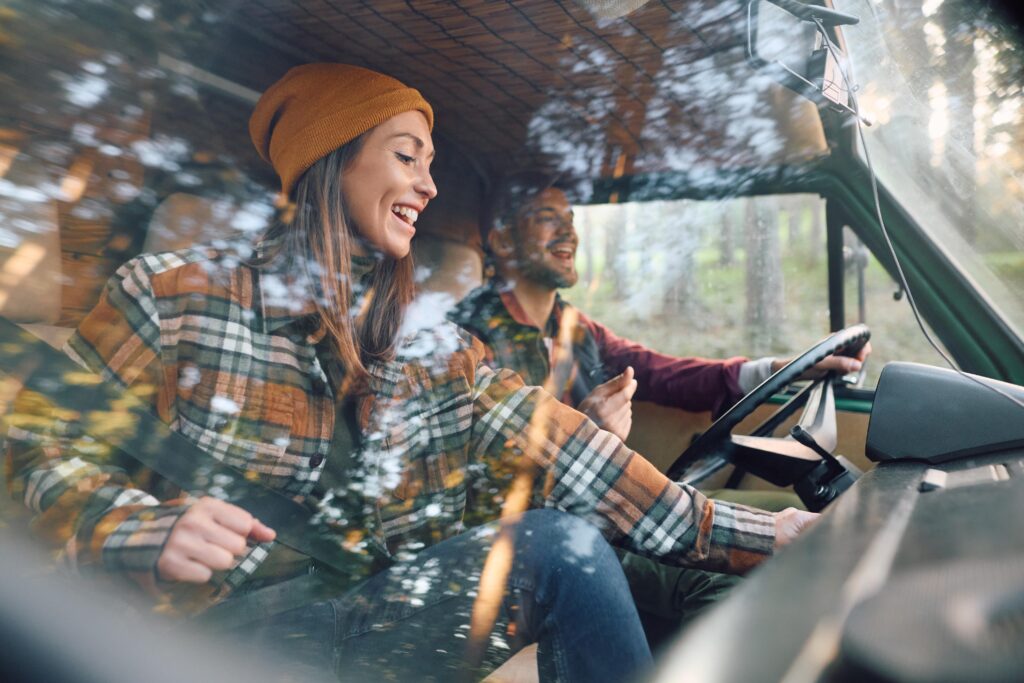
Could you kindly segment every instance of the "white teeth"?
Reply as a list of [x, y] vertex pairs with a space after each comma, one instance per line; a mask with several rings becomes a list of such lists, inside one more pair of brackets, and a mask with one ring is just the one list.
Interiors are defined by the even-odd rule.
[[392, 211], [397, 214], [407, 217], [410, 223], [414, 223], [418, 218], [419, 212], [409, 207], [396, 205], [392, 207]]

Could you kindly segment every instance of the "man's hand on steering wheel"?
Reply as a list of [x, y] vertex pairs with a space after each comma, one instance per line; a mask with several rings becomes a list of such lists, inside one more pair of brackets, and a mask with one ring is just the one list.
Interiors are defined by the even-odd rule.
[[[870, 354], [872, 350], [870, 342], [866, 343], [852, 355], [829, 355], [801, 375], [798, 379], [816, 379], [831, 370], [843, 375], [860, 371], [864, 362]], [[791, 362], [792, 358], [774, 360], [771, 365], [772, 374], [777, 372]]]
[[[829, 369], [829, 364], [837, 364], [841, 368], [855, 368], [862, 364], [870, 351], [868, 343], [871, 334], [865, 325], [860, 324], [837, 331], [813, 345], [790, 362], [780, 361], [784, 365], [741, 399], [721, 416], [706, 430], [669, 466], [667, 473], [670, 478], [678, 480], [689, 466], [708, 456], [721, 457], [729, 460], [746, 445], [737, 442], [732, 435], [733, 429], [757, 408], [794, 381], [811, 373]], [[762, 471], [760, 475], [782, 486], [783, 481], [777, 481]], [[834, 409], [830, 419], [834, 430]]]
[[804, 531], [818, 521], [821, 514], [790, 507], [774, 514], [776, 536], [774, 547], [775, 551], [792, 542]]

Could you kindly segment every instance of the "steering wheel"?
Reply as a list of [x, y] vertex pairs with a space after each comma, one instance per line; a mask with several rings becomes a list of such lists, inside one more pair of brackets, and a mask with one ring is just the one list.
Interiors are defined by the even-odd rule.
[[[742, 449], [761, 450], [752, 445], [759, 437], [733, 437], [732, 432], [737, 425], [771, 397], [779, 392], [829, 355], [846, 352], [850, 353], [858, 350], [871, 338], [867, 325], [859, 324], [838, 331], [813, 345], [771, 376], [740, 400], [720, 417], [681, 454], [666, 471], [670, 479], [677, 480], [693, 464], [710, 456], [720, 456], [732, 462], [736, 453]], [[760, 439], [761, 442], [783, 442], [763, 450], [771, 454], [789, 456], [794, 447], [803, 448], [790, 439]], [[828, 401], [832, 401], [831, 386], [831, 372], [825, 377], [816, 381], [817, 387], [829, 387]], [[834, 403], [827, 406], [816, 406], [819, 416], [829, 411], [834, 434]], [[791, 483], [774, 479], [773, 483]]]

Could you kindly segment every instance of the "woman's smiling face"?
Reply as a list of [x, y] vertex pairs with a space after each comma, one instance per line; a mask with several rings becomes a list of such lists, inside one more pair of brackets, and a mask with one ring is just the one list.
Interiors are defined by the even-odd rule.
[[415, 232], [414, 223], [427, 204], [438, 193], [428, 170], [435, 154], [426, 117], [420, 111], [409, 111], [395, 116], [368, 132], [356, 156], [342, 175], [347, 214], [361, 240], [356, 242], [357, 253], [376, 251], [396, 260], [409, 254], [411, 240]]

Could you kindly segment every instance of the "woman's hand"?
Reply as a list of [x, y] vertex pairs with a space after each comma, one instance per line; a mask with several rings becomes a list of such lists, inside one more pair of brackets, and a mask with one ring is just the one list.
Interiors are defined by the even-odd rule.
[[790, 507], [774, 514], [776, 536], [774, 548], [778, 549], [790, 543], [800, 534], [816, 522], [821, 514], [800, 510]]
[[247, 538], [260, 543], [274, 540], [276, 533], [242, 508], [211, 497], [203, 497], [191, 506], [176, 523], [157, 563], [157, 576], [163, 580], [196, 583], [204, 583], [210, 580], [213, 570], [227, 570], [234, 566], [237, 558], [248, 553]]

